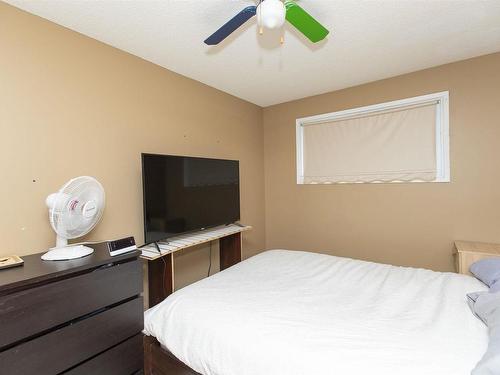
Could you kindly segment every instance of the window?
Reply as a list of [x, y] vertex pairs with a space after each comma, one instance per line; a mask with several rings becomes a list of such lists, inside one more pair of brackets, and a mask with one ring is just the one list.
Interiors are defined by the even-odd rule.
[[432, 94], [342, 111], [299, 119], [296, 125], [297, 149], [297, 184], [305, 184], [400, 182], [450, 182], [449, 151], [448, 101], [448, 92]]

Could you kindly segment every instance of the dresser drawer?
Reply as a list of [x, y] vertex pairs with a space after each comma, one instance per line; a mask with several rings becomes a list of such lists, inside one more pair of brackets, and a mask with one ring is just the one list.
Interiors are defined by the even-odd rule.
[[139, 334], [87, 361], [73, 369], [63, 374], [65, 375], [129, 375], [134, 373], [143, 368], [143, 335]]
[[31, 374], [44, 375], [53, 375], [68, 369], [106, 350], [117, 343], [125, 340], [140, 333], [143, 328], [143, 302], [142, 296], [87, 318], [76, 322], [14, 347], [0, 353], [1, 373], [12, 375], [27, 375]]
[[137, 260], [106, 267], [102, 267], [81, 275], [0, 297], [0, 348], [65, 323], [69, 321], [139, 294], [142, 292], [142, 264]]

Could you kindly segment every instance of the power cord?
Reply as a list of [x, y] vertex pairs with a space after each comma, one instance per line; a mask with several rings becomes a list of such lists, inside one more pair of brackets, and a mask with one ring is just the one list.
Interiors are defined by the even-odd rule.
[[167, 264], [161, 252], [161, 250], [157, 242], [154, 242], [154, 244], [164, 264], [163, 274], [162, 279], [163, 279], [163, 283], [162, 285], [165, 292], [167, 295], [167, 291], [165, 285], [165, 281]]

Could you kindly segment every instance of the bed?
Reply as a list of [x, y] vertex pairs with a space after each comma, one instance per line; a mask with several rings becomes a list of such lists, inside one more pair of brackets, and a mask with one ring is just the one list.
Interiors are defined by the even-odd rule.
[[217, 274], [177, 291], [162, 302], [145, 312], [145, 374], [260, 375], [347, 374], [468, 375], [488, 346], [488, 329], [470, 311], [466, 301], [466, 293], [488, 289], [480, 282], [471, 276], [404, 267], [400, 267], [300, 251], [270, 250], [255, 256]]

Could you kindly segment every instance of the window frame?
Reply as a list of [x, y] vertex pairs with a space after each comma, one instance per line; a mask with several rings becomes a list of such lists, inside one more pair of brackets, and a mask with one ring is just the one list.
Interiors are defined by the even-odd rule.
[[[450, 169], [449, 140], [449, 91], [445, 91], [414, 97], [371, 105], [328, 113], [296, 119], [296, 170], [297, 184], [302, 185], [309, 185], [304, 182], [303, 147], [303, 130], [305, 126], [326, 122], [344, 120], [361, 115], [368, 115], [386, 111], [395, 110], [414, 105], [422, 105], [437, 102], [436, 109], [436, 170], [437, 172], [436, 179], [432, 181], [391, 181], [390, 183], [413, 183], [418, 182], [441, 183], [451, 182]], [[385, 182], [376, 181], [374, 182], [355, 182], [353, 183], [388, 183]], [[353, 182], [339, 182], [337, 184], [352, 184]]]

